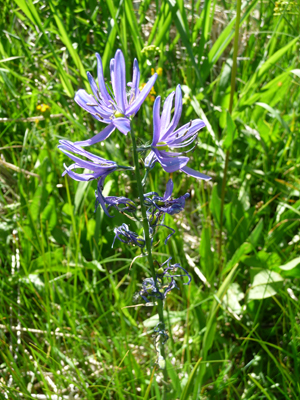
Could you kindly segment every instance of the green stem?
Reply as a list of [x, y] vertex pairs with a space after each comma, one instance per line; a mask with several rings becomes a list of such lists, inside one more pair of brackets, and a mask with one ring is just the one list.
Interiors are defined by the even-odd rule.
[[[232, 114], [233, 104], [233, 100], [235, 89], [235, 85], [237, 66], [237, 56], [238, 52], [239, 32], [240, 23], [241, 7], [241, 0], [237, 0], [237, 11], [235, 29], [234, 45], [233, 58], [233, 63], [231, 77], [231, 87], [229, 109], [229, 113]], [[222, 253], [222, 236], [223, 226], [224, 206], [225, 194], [227, 175], [230, 150], [229, 152], [229, 148], [226, 153], [226, 157], [225, 161], [223, 181], [222, 180], [221, 201], [220, 221], [219, 244], [219, 252], [220, 272], [222, 269], [222, 263], [221, 259]]]
[[[140, 201], [142, 216], [142, 221], [144, 230], [148, 261], [153, 279], [155, 280], [156, 273], [153, 261], [152, 252], [151, 247], [152, 247], [151, 243], [151, 239], [149, 233], [149, 227], [147, 218], [146, 209], [144, 203], [144, 194], [139, 165], [139, 161], [136, 143], [135, 136], [131, 130], [131, 135], [133, 150], [135, 168], [135, 172], [138, 190]], [[164, 322], [163, 307], [163, 300], [157, 299], [158, 303], [158, 307], [159, 321], [161, 323], [165, 326]], [[161, 349], [161, 355], [165, 358], [164, 346], [162, 344]], [[164, 375], [165, 381], [167, 378], [166, 371], [164, 368]]]

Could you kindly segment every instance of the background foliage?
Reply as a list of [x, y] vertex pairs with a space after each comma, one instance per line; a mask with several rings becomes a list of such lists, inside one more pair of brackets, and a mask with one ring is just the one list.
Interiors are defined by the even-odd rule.
[[[59, 394], [67, 399], [70, 393], [84, 399], [293, 399], [299, 398], [299, 273], [300, 158], [299, 119], [299, 2], [243, 1], [235, 92], [232, 118], [228, 113], [236, 6], [234, 2], [206, 0], [107, 1], [83, 0], [61, 1], [3, 0], [0, 21], [0, 127], [0, 238], [1, 296], [0, 307], [0, 396], [11, 399], [32, 399], [42, 395]], [[126, 247], [119, 243], [112, 249], [113, 227], [126, 221], [125, 217], [106, 218], [100, 209], [94, 214], [94, 183], [78, 183], [62, 177], [63, 163], [69, 161], [57, 149], [58, 139], [82, 140], [101, 130], [101, 125], [76, 105], [73, 99], [76, 90], [88, 86], [86, 71], [96, 74], [96, 51], [102, 55], [107, 77], [109, 61], [119, 47], [124, 52], [129, 80], [134, 56], [139, 62], [144, 83], [153, 69], [163, 68], [154, 89], [163, 99], [180, 83], [185, 94], [182, 124], [198, 116], [206, 121], [208, 127], [201, 132], [190, 166], [212, 176], [212, 182], [204, 183], [174, 172], [175, 196], [191, 192], [185, 213], [166, 222], [178, 231], [166, 246], [162, 245], [166, 232], [159, 233], [155, 249], [163, 261], [169, 254], [193, 275], [192, 284], [169, 296], [167, 300], [169, 332], [167, 372], [170, 381], [165, 386], [160, 371], [152, 374], [155, 354], [151, 329], [155, 324], [155, 310], [140, 306], [129, 308], [142, 280], [149, 272], [145, 260], [139, 258], [128, 272], [132, 258], [139, 254], [139, 249]], [[128, 138], [115, 132], [111, 139], [95, 151], [126, 166], [133, 163]], [[137, 198], [134, 175], [114, 173], [107, 178], [105, 192]], [[153, 100], [150, 95], [134, 122], [140, 145], [151, 140], [151, 116]], [[224, 211], [221, 259], [218, 253], [222, 183], [226, 150], [230, 152]], [[152, 172], [148, 189], [163, 193], [168, 177], [157, 165]], [[130, 228], [139, 229], [130, 220]]]

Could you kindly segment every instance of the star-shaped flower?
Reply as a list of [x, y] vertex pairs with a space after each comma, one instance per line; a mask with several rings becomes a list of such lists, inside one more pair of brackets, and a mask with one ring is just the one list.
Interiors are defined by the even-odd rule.
[[139, 90], [140, 78], [140, 73], [138, 63], [136, 59], [134, 60], [132, 82], [127, 83], [130, 90], [128, 94], [126, 88], [126, 76], [125, 60], [121, 50], [117, 50], [115, 56], [110, 63], [110, 69], [112, 92], [105, 83], [103, 72], [102, 61], [100, 55], [96, 53], [97, 61], [98, 87], [92, 75], [88, 72], [87, 74], [93, 95], [88, 94], [85, 90], [81, 89], [75, 94], [75, 100], [80, 106], [91, 114], [98, 120], [107, 124], [111, 124], [121, 132], [126, 135], [130, 130], [130, 117], [133, 117], [137, 112], [148, 95], [155, 82], [157, 77], [156, 73], [151, 77], [144, 87], [142, 91]]
[[[176, 130], [182, 111], [182, 97], [180, 84], [176, 89], [176, 95], [172, 92], [165, 101], [161, 117], [160, 114], [160, 95], [156, 99], [153, 108], [153, 140], [151, 146], [151, 151], [145, 160], [145, 164], [148, 168], [152, 168], [156, 162], [159, 162], [164, 170], [170, 173], [179, 170], [189, 175], [199, 179], [210, 180], [211, 178], [201, 173], [186, 166], [190, 158], [183, 155], [188, 152], [180, 150], [192, 144], [196, 138], [199, 130], [205, 127], [205, 123], [200, 119], [196, 119]], [[173, 117], [171, 121], [171, 113], [174, 95], [175, 95], [175, 108]]]

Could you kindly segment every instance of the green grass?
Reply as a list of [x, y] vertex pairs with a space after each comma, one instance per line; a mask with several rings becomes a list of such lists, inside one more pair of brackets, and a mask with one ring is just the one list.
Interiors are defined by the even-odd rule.
[[[242, 3], [240, 37], [231, 123], [229, 112], [236, 4], [223, 1], [97, 1], [93, 0], [61, 1], [4, 0], [0, 20], [0, 272], [0, 398], [33, 399], [42, 394], [78, 395], [81, 399], [214, 399], [298, 399], [300, 395], [299, 347], [300, 285], [299, 253], [300, 177], [299, 105], [300, 101], [299, 44], [300, 18], [298, 6], [281, 6], [279, 15], [274, 15], [275, 3], [252, 0]], [[159, 370], [154, 371], [155, 351], [150, 318], [157, 312], [153, 307], [133, 306], [133, 296], [150, 272], [145, 258], [137, 258], [129, 272], [131, 260], [141, 252], [119, 243], [111, 250], [114, 227], [129, 220], [119, 214], [110, 220], [99, 210], [94, 214], [95, 183], [78, 183], [62, 177], [63, 163], [69, 161], [57, 149], [58, 139], [82, 140], [101, 130], [102, 126], [76, 105], [72, 98], [78, 88], [88, 88], [86, 70], [96, 74], [95, 51], [102, 55], [107, 77], [109, 72], [109, 61], [119, 47], [125, 53], [129, 81], [133, 58], [137, 56], [144, 83], [151, 74], [151, 68], [164, 68], [154, 88], [163, 98], [180, 83], [185, 94], [181, 125], [196, 117], [209, 122], [201, 134], [189, 165], [211, 176], [213, 181], [205, 184], [179, 173], [173, 174], [175, 196], [191, 193], [185, 212], [165, 222], [178, 231], [164, 247], [165, 231], [158, 233], [155, 253], [161, 261], [170, 255], [192, 274], [193, 279], [190, 287], [182, 286], [167, 298], [167, 322], [170, 339], [167, 343], [167, 383]], [[125, 165], [133, 165], [130, 138], [116, 132], [94, 152]], [[106, 181], [105, 193], [138, 197], [133, 173], [112, 173]], [[133, 122], [139, 145], [151, 141], [152, 102], [148, 99]], [[163, 193], [168, 177], [157, 165], [151, 173], [147, 189]], [[221, 255], [219, 259], [221, 192], [226, 154], [230, 150], [225, 195]], [[35, 107], [43, 103], [51, 107], [48, 113], [40, 113]], [[140, 228], [130, 220], [131, 229]]]

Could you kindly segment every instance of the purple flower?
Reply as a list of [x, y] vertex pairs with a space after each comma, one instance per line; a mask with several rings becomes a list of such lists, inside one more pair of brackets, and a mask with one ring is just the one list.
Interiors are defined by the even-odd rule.
[[154, 213], [157, 209], [161, 213], [166, 213], [172, 215], [181, 212], [184, 208], [185, 204], [185, 200], [189, 197], [189, 192], [177, 199], [171, 200], [171, 196], [173, 191], [173, 182], [170, 178], [167, 184], [166, 190], [163, 197], [161, 197], [155, 192], [150, 192], [144, 195], [144, 201], [145, 205], [151, 207]]
[[[176, 95], [172, 92], [165, 101], [161, 117], [160, 114], [160, 95], [156, 99], [153, 108], [153, 140], [151, 146], [151, 151], [145, 160], [145, 164], [148, 168], [152, 168], [156, 162], [159, 162], [164, 170], [169, 173], [179, 170], [191, 176], [205, 180], [210, 180], [211, 178], [201, 173], [186, 166], [190, 158], [183, 155], [188, 152], [179, 150], [192, 144], [196, 138], [199, 130], [205, 127], [205, 123], [200, 119], [196, 119], [176, 130], [178, 124], [182, 113], [182, 97], [180, 84], [176, 89]], [[174, 95], [175, 95], [175, 112], [171, 121], [171, 113]]]
[[113, 217], [109, 214], [108, 210], [112, 207], [113, 207], [118, 211], [121, 213], [126, 212], [136, 212], [137, 208], [135, 202], [127, 198], [123, 197], [110, 196], [104, 197], [102, 193], [103, 187], [103, 178], [101, 178], [98, 183], [97, 190], [95, 191], [96, 199], [96, 203], [95, 212], [97, 207], [100, 204], [106, 215], [110, 217]]
[[157, 77], [156, 73], [151, 77], [141, 92], [139, 91], [140, 73], [138, 63], [134, 58], [132, 82], [127, 83], [130, 88], [128, 95], [126, 90], [126, 75], [125, 60], [121, 50], [117, 50], [115, 56], [110, 63], [110, 71], [112, 88], [113, 94], [107, 87], [104, 80], [102, 61], [100, 55], [96, 53], [97, 63], [98, 87], [92, 75], [88, 72], [87, 74], [93, 95], [88, 94], [85, 90], [81, 89], [76, 93], [75, 98], [76, 103], [90, 113], [98, 120], [106, 124], [111, 124], [121, 132], [126, 135], [130, 130], [130, 117], [134, 116], [137, 112], [148, 95], [155, 82]]
[[[58, 148], [71, 159], [76, 162], [68, 167], [64, 164], [65, 170], [62, 175], [68, 174], [71, 178], [77, 181], [87, 181], [92, 180], [97, 178], [101, 178], [101, 187], [103, 183], [106, 176], [114, 171], [119, 168], [118, 164], [113, 161], [110, 161], [103, 158], [95, 155], [82, 149], [77, 145], [69, 141], [65, 140], [60, 140], [60, 144]], [[91, 173], [84, 172], [82, 173], [73, 172], [77, 169], [87, 169], [93, 172]], [[82, 156], [88, 159], [89, 161], [84, 160], [71, 153], [73, 153]]]
[[117, 238], [123, 243], [136, 245], [142, 249], [145, 245], [145, 239], [138, 235], [134, 232], [130, 231], [128, 225], [124, 223], [121, 226], [114, 229], [115, 237], [112, 246], [113, 248], [116, 238]]

